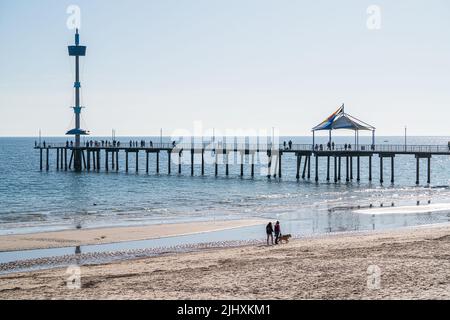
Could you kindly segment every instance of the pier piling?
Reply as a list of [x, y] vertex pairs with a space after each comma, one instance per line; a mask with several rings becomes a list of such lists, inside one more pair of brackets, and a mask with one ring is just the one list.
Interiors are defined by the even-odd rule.
[[227, 177], [229, 174], [229, 155], [228, 151], [225, 151], [225, 157], [226, 165], [225, 170], [226, 168], [225, 172]]
[[254, 153], [252, 153], [251, 160], [251, 177], [254, 177]]
[[156, 152], [156, 172], [158, 175], [160, 171], [159, 158], [159, 152], [160, 151]]
[[316, 153], [315, 160], [315, 181], [318, 182], [319, 178], [319, 174], [318, 170], [319, 166], [318, 165], [319, 157]]
[[49, 148], [47, 148], [46, 151], [46, 171], [49, 171]]
[[201, 174], [203, 177], [205, 172], [204, 168], [205, 170], [204, 161], [204, 149], [202, 149], [201, 152]]
[[353, 180], [353, 156], [350, 156], [350, 180]]
[[311, 157], [309, 154], [308, 159], [308, 166], [307, 179], [309, 180], [311, 176]]
[[349, 156], [346, 156], [346, 182], [349, 182]]
[[394, 181], [394, 177], [395, 179], [394, 174], [394, 156], [392, 156], [391, 159], [391, 182], [393, 185]]
[[170, 176], [171, 172], [171, 151], [169, 151], [167, 152], [168, 160], [168, 173]]
[[282, 176], [282, 154], [281, 150], [278, 154], [278, 177], [281, 178]]
[[[135, 159], [135, 168], [136, 174], [139, 170], [139, 152], [140, 151], [136, 150]], [[158, 164], [159, 166], [159, 163]]]
[[380, 155], [380, 182], [382, 185], [383, 181], [383, 157], [384, 156]]
[[67, 148], [65, 148], [64, 151], [64, 170], [66, 171], [68, 170], [67, 155]]
[[109, 154], [107, 150], [105, 150], [105, 171], [108, 172], [109, 170], [109, 165], [108, 160]]
[[305, 179], [307, 166], [308, 158], [309, 157], [305, 156], [305, 160], [302, 174], [302, 179]]
[[360, 179], [360, 156], [357, 156], [357, 180], [359, 183]]
[[418, 155], [416, 155], [416, 185], [420, 184], [419, 183], [419, 176], [420, 172], [419, 161], [420, 159]]
[[91, 152], [88, 150], [86, 151], [87, 155], [87, 171], [89, 172], [91, 168], [91, 160], [90, 162], [91, 158], [90, 160]]
[[330, 181], [330, 156], [327, 156], [327, 175], [326, 180], [329, 181]]
[[59, 169], [59, 160], [60, 162], [59, 155], [59, 150], [61, 149], [57, 148], [56, 151], [57, 149], [56, 160], [57, 158], [56, 167], [58, 171]]
[[194, 151], [195, 150], [191, 149], [191, 176], [195, 175], [194, 174]]
[[338, 157], [334, 156], [334, 181], [336, 184], [338, 180], [337, 171], [337, 158]]
[[339, 155], [338, 160], [338, 180], [341, 181], [341, 166], [342, 168], [341, 163], [341, 158]]

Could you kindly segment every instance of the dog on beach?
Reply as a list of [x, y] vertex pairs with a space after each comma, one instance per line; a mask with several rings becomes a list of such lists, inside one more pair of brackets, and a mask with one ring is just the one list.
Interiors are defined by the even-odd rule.
[[278, 240], [281, 245], [284, 240], [287, 244], [289, 242], [289, 238], [293, 237], [290, 235], [292, 234], [287, 234], [285, 235], [281, 235], [278, 239]]

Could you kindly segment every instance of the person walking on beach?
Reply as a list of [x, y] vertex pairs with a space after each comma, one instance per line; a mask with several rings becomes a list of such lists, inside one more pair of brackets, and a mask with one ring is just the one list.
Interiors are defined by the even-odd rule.
[[275, 225], [274, 231], [275, 233], [275, 244], [278, 244], [279, 238], [281, 235], [281, 229], [279, 221], [277, 221]]
[[274, 231], [273, 229], [272, 222], [268, 222], [270, 223], [266, 226], [267, 241], [267, 245], [269, 245], [269, 238], [271, 239], [271, 243], [272, 245], [274, 244], [273, 235], [273, 231]]

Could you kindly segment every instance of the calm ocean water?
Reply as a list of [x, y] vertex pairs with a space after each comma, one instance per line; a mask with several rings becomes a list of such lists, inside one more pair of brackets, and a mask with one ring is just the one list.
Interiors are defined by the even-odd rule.
[[[295, 178], [295, 159], [293, 155], [284, 155], [283, 160], [283, 178], [269, 180], [260, 174], [257, 166], [255, 179], [250, 178], [249, 166], [245, 166], [245, 178], [239, 178], [239, 165], [231, 165], [229, 177], [225, 177], [224, 166], [219, 168], [219, 177], [214, 177], [214, 167], [207, 164], [205, 177], [199, 176], [200, 166], [195, 166], [196, 176], [190, 177], [190, 164], [184, 165], [182, 175], [177, 174], [175, 164], [172, 169], [172, 175], [167, 175], [167, 155], [161, 152], [161, 174], [156, 176], [154, 154], [150, 158], [150, 175], [145, 173], [145, 155], [141, 151], [140, 172], [134, 173], [134, 157], [130, 159], [130, 173], [124, 173], [123, 152], [120, 157], [120, 172], [80, 173], [57, 171], [53, 152], [49, 172], [39, 172], [39, 152], [33, 149], [35, 138], [0, 138], [0, 234], [31, 232], [46, 230], [72, 229], [80, 223], [83, 227], [126, 225], [255, 217], [281, 220], [285, 233], [304, 234], [338, 231], [380, 229], [450, 221], [450, 212], [390, 215], [369, 215], [355, 214], [349, 206], [384, 205], [415, 205], [416, 201], [437, 203], [450, 202], [450, 157], [432, 157], [432, 186], [415, 186], [415, 160], [413, 156], [396, 156], [396, 183], [392, 186], [388, 183], [383, 186], [379, 185], [379, 161], [374, 157], [373, 182], [368, 182], [367, 159], [361, 161], [361, 183], [354, 182], [326, 183], [324, 162], [320, 167], [320, 182], [301, 180], [297, 182]], [[408, 137], [408, 144], [447, 145], [450, 137]], [[403, 137], [377, 137], [377, 143], [403, 144]], [[311, 137], [284, 137], [280, 141], [292, 139], [293, 143], [311, 143]], [[352, 137], [335, 137], [335, 143], [353, 143]], [[426, 181], [426, 161], [421, 164], [421, 183]], [[385, 180], [389, 180], [390, 162], [385, 160]], [[44, 138], [52, 142], [63, 142], [66, 138]], [[144, 137], [146, 141], [160, 141], [155, 137]], [[370, 143], [370, 138], [361, 138], [359, 143]], [[124, 142], [131, 140], [125, 137], [119, 139]], [[320, 142], [327, 143], [324, 136]], [[131, 138], [140, 141], [140, 136]]]

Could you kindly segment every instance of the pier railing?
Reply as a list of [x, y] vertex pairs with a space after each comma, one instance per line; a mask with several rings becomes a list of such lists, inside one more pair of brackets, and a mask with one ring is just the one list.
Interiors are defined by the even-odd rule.
[[[293, 152], [298, 151], [325, 151], [368, 152], [422, 153], [450, 153], [450, 147], [447, 145], [398, 145], [378, 144], [374, 145], [366, 144], [355, 145], [349, 144], [338, 144], [330, 146], [318, 144], [314, 145], [310, 144], [283, 144], [273, 145], [270, 143], [242, 143], [200, 142], [188, 143], [190, 142], [176, 143], [152, 143], [148, 142], [142, 143], [117, 142], [115, 143], [106, 142], [102, 143], [82, 144], [80, 147], [84, 149], [92, 148], [111, 149], [147, 149], [164, 150], [179, 149], [230, 150], [246, 150], [259, 151], [274, 150], [289, 151]], [[59, 143], [39, 143], [34, 146], [37, 148], [73, 148], [73, 144]]]

